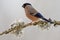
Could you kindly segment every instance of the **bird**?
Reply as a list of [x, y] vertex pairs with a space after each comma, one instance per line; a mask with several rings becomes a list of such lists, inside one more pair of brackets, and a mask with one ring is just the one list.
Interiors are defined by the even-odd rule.
[[27, 17], [28, 18], [33, 22], [38, 20], [41, 19], [47, 22], [53, 23], [51, 19], [49, 17], [49, 20], [47, 19], [39, 12], [29, 3], [25, 3], [21, 6], [24, 8], [25, 12], [25, 13]]

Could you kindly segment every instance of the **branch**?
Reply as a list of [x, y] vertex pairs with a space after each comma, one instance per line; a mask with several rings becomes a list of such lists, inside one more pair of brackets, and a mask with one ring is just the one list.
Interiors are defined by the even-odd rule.
[[[31, 25], [35, 26], [38, 25], [40, 27], [44, 29], [48, 29], [46, 28], [50, 27], [51, 24], [45, 21], [40, 20], [40, 21], [35, 22], [33, 23], [29, 23], [25, 24], [24, 22], [17, 22], [12, 24], [11, 26], [12, 27], [7, 30], [5, 30], [5, 31], [0, 33], [0, 35], [7, 34], [11, 32], [14, 33], [18, 34], [20, 33], [18, 32], [23, 33], [21, 32], [23, 28], [25, 28], [29, 26], [33, 26]], [[54, 26], [59, 25], [60, 25], [60, 21], [54, 21], [53, 25], [54, 23]]]

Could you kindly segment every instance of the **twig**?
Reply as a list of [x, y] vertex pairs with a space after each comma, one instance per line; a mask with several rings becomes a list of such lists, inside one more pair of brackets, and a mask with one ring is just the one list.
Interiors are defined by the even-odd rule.
[[[49, 22], [44, 21], [40, 21], [42, 20], [32, 23], [28, 23], [26, 24], [18, 22], [17, 24], [19, 25], [12, 27], [5, 31], [1, 33], [0, 34], [0, 35], [7, 34], [11, 32], [17, 32], [19, 29], [21, 32], [22, 29], [32, 25], [40, 25], [38, 26], [43, 27], [49, 24], [47, 23]], [[53, 25], [54, 23], [54, 27], [56, 25], [60, 25], [60, 21], [54, 21]], [[45, 28], [47, 28], [46, 26]], [[49, 27], [49, 26], [48, 25], [48, 27]]]

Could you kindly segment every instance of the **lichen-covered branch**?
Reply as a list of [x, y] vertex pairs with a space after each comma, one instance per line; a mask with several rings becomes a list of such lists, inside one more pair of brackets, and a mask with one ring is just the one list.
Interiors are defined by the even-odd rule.
[[[27, 27], [30, 26], [35, 25], [33, 26], [37, 25], [42, 28], [45, 29], [49, 27], [50, 27], [51, 24], [45, 21], [40, 21], [42, 20], [32, 23], [29, 23], [25, 24], [24, 22], [20, 22], [14, 23], [11, 25], [11, 29], [10, 27], [9, 29], [5, 31], [0, 33], [0, 35], [7, 34], [11, 32], [18, 34], [19, 34], [19, 31], [21, 34], [22, 29]], [[54, 23], [54, 27], [56, 25], [60, 25], [60, 21], [54, 21], [53, 25]]]

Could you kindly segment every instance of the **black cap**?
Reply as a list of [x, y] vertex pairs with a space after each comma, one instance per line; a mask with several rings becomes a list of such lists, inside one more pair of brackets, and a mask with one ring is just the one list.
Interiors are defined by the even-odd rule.
[[32, 5], [29, 3], [25, 3], [21, 6], [24, 8], [27, 6], [25, 5]]

